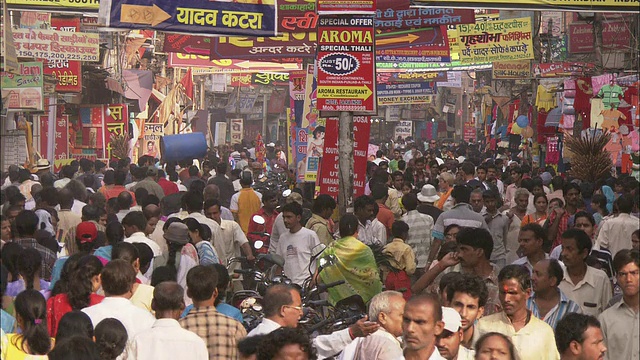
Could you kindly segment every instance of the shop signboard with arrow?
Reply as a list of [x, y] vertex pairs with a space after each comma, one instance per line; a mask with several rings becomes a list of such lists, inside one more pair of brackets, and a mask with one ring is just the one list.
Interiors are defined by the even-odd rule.
[[275, 36], [277, 31], [275, 0], [246, 0], [241, 3], [218, 0], [191, 0], [187, 2], [168, 0], [101, 0], [100, 5], [100, 21], [110, 28], [141, 29], [150, 29], [191, 34], [228, 35]]
[[376, 61], [383, 62], [447, 62], [451, 61], [448, 42], [445, 27], [437, 27], [408, 30], [377, 34], [375, 42], [376, 44]]

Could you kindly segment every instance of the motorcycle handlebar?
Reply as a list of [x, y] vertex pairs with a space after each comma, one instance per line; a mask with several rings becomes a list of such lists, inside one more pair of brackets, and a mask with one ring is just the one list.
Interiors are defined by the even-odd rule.
[[337, 281], [326, 284], [319, 284], [318, 286], [318, 290], [319, 292], [323, 292], [330, 288], [346, 283], [345, 282], [344, 280], [339, 280]]

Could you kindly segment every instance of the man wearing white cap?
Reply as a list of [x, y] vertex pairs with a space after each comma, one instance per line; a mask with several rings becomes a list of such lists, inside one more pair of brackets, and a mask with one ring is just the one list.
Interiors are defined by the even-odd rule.
[[457, 311], [452, 308], [446, 307], [442, 307], [444, 327], [443, 331], [437, 338], [436, 345], [441, 356], [448, 360], [470, 360], [474, 359], [475, 351], [469, 350], [460, 344], [463, 337], [463, 333], [461, 325], [461, 317]]
[[434, 186], [430, 184], [425, 184], [417, 195], [417, 198], [420, 203], [417, 208], [418, 212], [431, 216], [435, 222], [440, 215], [443, 211], [435, 206], [434, 205], [440, 198]]

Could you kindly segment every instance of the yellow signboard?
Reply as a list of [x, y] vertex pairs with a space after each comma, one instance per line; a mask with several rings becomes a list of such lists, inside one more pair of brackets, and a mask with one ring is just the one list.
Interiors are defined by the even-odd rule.
[[[599, 11], [640, 12], [640, 0], [520, 0], [516, 1], [512, 0], [440, 0], [437, 7], [472, 8], [501, 9], [518, 9], [529, 10], [552, 9], [555, 11]], [[416, 4], [425, 3], [432, 3], [432, 0], [415, 0]]]
[[493, 63], [492, 71], [493, 79], [516, 79], [531, 78], [531, 60], [518, 60], [516, 61], [502, 61]]
[[458, 34], [458, 43], [460, 47], [460, 60], [463, 64], [499, 61], [534, 59], [532, 39], [532, 29], [531, 18], [527, 17], [503, 20], [482, 22], [474, 24], [461, 24], [457, 26]]
[[83, 9], [98, 11], [100, 2], [97, 0], [6, 0], [7, 5], [13, 5], [29, 7], [57, 8]]

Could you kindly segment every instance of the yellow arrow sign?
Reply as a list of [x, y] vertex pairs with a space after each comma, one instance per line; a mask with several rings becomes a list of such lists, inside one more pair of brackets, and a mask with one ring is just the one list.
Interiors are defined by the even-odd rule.
[[412, 43], [414, 42], [421, 37], [418, 36], [413, 34], [408, 34], [404, 36], [388, 38], [376, 39], [375, 42], [376, 46], [386, 45], [398, 43], [403, 43], [405, 42]]
[[360, 99], [365, 100], [369, 98], [373, 93], [371, 89], [366, 86], [345, 86], [341, 87], [323, 86], [318, 86], [318, 98], [329, 99]]
[[152, 6], [123, 4], [121, 8], [121, 16], [120, 21], [123, 23], [143, 24], [155, 26], [172, 17], [161, 8], [154, 4]]

